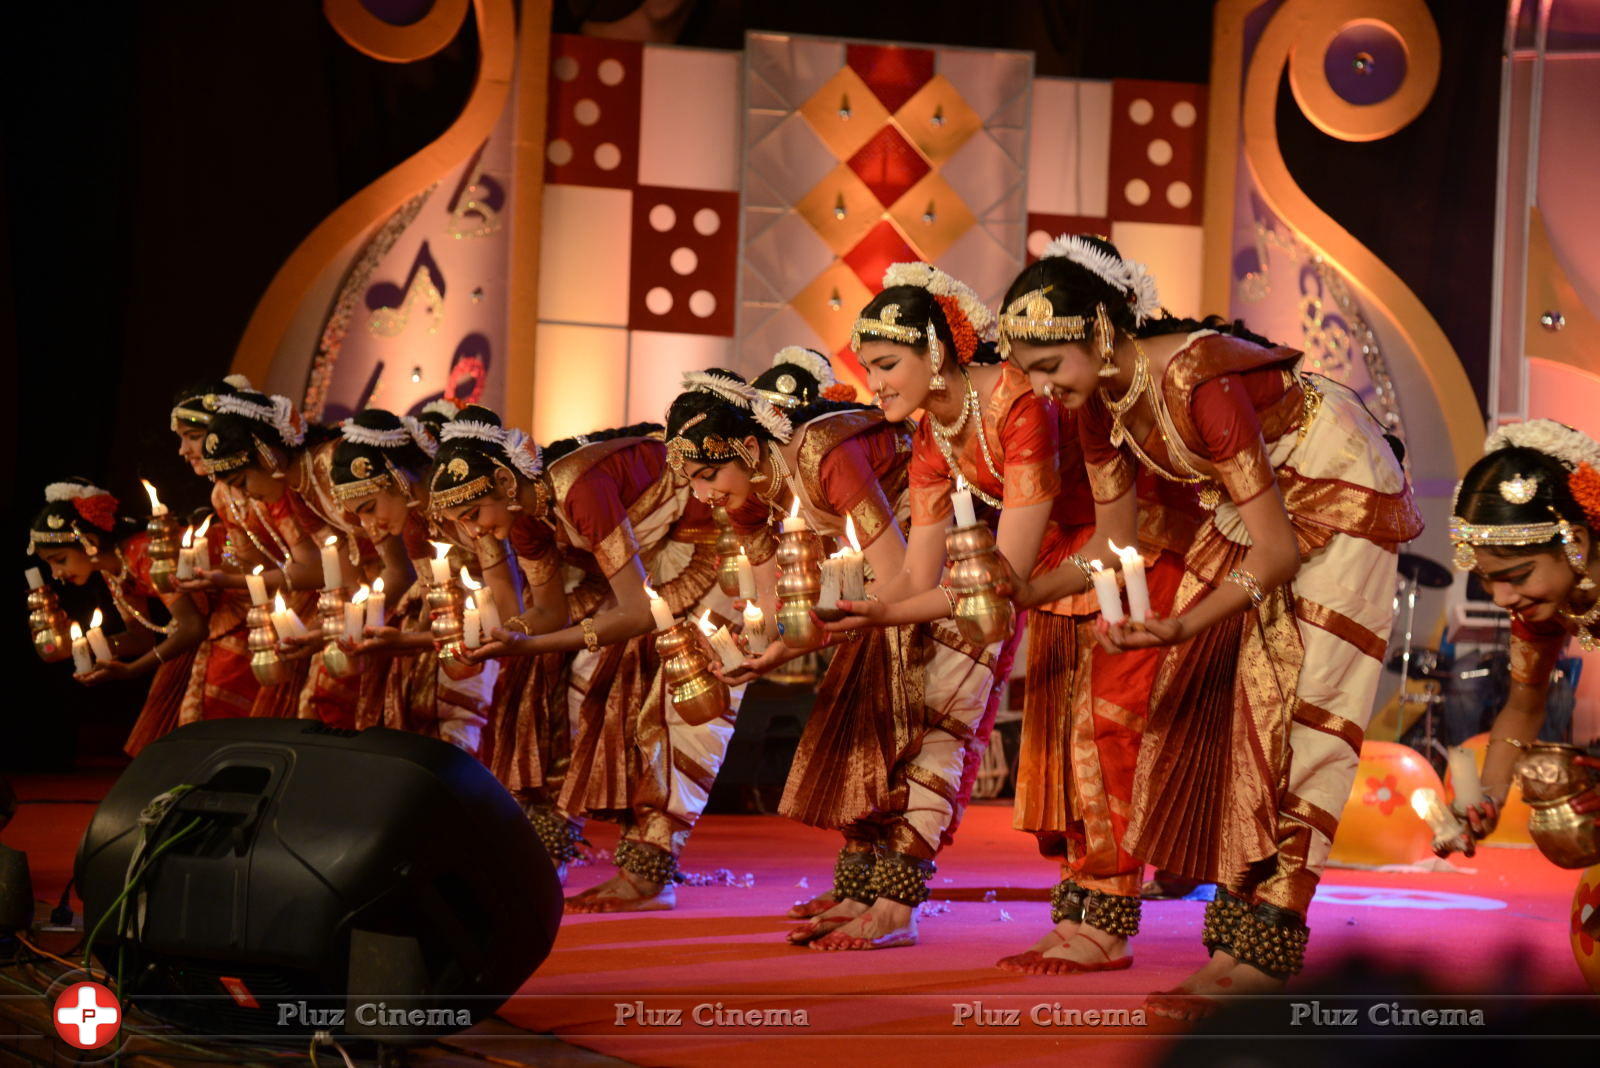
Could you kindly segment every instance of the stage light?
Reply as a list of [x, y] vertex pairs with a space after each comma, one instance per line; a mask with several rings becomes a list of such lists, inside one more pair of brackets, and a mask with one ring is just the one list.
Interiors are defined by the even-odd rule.
[[414, 367], [411, 373], [411, 381], [415, 384], [422, 382], [422, 370], [419, 365]]

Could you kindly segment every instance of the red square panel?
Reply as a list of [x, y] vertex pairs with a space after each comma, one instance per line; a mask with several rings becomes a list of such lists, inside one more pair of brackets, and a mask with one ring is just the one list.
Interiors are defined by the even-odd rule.
[[1200, 225], [1203, 205], [1206, 87], [1197, 84], [1152, 81], [1116, 80], [1113, 84], [1112, 119], [1109, 168], [1108, 213], [1113, 220]]
[[883, 276], [888, 267], [895, 263], [920, 261], [920, 257], [890, 221], [882, 220], [851, 250], [841, 258], [874, 294], [881, 292]]
[[553, 35], [551, 47], [552, 54], [545, 151], [545, 181], [555, 183], [631, 189], [637, 182], [641, 113], [642, 47], [639, 43], [570, 35]]
[[1111, 224], [1109, 218], [1041, 213], [1029, 213], [1027, 222], [1026, 263], [1031, 264], [1037, 261], [1044, 246], [1051, 240], [1063, 234], [1089, 234], [1110, 240]]
[[847, 164], [885, 207], [892, 208], [902, 195], [924, 177], [931, 169], [930, 164], [893, 124], [887, 124], [848, 160]]
[[848, 45], [846, 53], [846, 62], [869, 87], [891, 114], [897, 111], [934, 76], [934, 54], [931, 50], [880, 45]]
[[631, 237], [629, 306], [630, 329], [732, 337], [734, 330], [739, 207], [739, 193], [642, 186], [634, 192]]

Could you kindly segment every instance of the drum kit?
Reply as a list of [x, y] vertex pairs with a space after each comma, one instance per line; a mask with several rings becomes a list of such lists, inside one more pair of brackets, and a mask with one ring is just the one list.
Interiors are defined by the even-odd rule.
[[[1452, 585], [1453, 575], [1445, 566], [1418, 554], [1404, 552], [1399, 555], [1397, 605], [1404, 605], [1405, 623], [1399, 647], [1386, 662], [1387, 669], [1401, 675], [1400, 701], [1402, 706], [1414, 702], [1423, 704], [1424, 753], [1433, 751], [1435, 734], [1434, 707], [1445, 700], [1444, 685], [1452, 677], [1439, 650], [1415, 647], [1414, 636], [1417, 598], [1421, 589], [1444, 589]], [[1437, 687], [1426, 687], [1419, 690], [1408, 688], [1407, 680], [1439, 682]]]

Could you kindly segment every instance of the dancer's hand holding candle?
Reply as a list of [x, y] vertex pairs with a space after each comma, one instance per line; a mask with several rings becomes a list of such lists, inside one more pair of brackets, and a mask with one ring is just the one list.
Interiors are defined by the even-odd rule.
[[[1120, 558], [1127, 596], [1128, 614], [1133, 622], [1144, 623], [1150, 615], [1150, 600], [1146, 579], [1145, 563], [1137, 547], [1122, 547], [1108, 541], [1108, 545]], [[1097, 581], [1097, 594], [1099, 589]]]
[[765, 652], [771, 642], [766, 633], [764, 613], [759, 605], [752, 601], [747, 603], [743, 611], [743, 635], [747, 651], [753, 658]]
[[211, 570], [211, 563], [208, 534], [213, 516], [208, 514], [201, 524], [195, 531], [193, 547], [193, 558], [192, 565], [196, 578]]
[[719, 657], [723, 672], [732, 672], [743, 667], [745, 663], [745, 657], [726, 625], [719, 628], [711, 625], [709, 608], [704, 613], [697, 625]]
[[647, 585], [646, 590], [656, 631], [663, 631], [672, 627], [675, 621], [672, 611], [665, 600], [657, 596], [653, 589]]
[[864, 599], [866, 594], [865, 575], [865, 557], [855, 531], [853, 520], [847, 515], [845, 529], [848, 546], [839, 556], [839, 574], [840, 588], [839, 599], [847, 601], [858, 601]]
[[87, 675], [92, 671], [94, 666], [88, 641], [82, 629], [78, 623], [74, 622], [70, 626], [69, 632], [71, 643], [71, 650], [74, 666], [74, 674], [80, 676]]
[[342, 563], [340, 557], [338, 535], [330, 535], [324, 542], [320, 550], [320, 556], [323, 579], [323, 590], [340, 590], [343, 584]]
[[108, 662], [114, 659], [110, 646], [102, 630], [103, 612], [97, 607], [91, 617], [87, 641], [96, 663]]
[[356, 592], [344, 606], [344, 638], [351, 642], [359, 641], [363, 635], [367, 610], [366, 605], [371, 595], [369, 587], [363, 582]]
[[246, 582], [252, 605], [257, 606], [264, 606], [268, 604], [265, 580], [263, 576], [263, 565], [257, 565], [250, 574], [246, 576]]
[[1115, 572], [1104, 567], [1101, 561], [1094, 559], [1091, 563], [1091, 576], [1101, 615], [1107, 624], [1119, 624], [1126, 618]]
[[382, 628], [386, 618], [386, 610], [384, 588], [384, 579], [380, 576], [373, 582], [370, 598], [366, 601], [365, 612], [365, 628], [372, 629]]
[[492, 636], [494, 632], [502, 627], [502, 621], [497, 608], [492, 589], [488, 586], [472, 579], [466, 566], [462, 565], [459, 574], [462, 585], [471, 595], [479, 611], [481, 633], [486, 640]]
[[183, 533], [176, 567], [175, 576], [178, 580], [192, 580], [195, 576], [195, 570], [196, 556], [194, 546], [194, 538], [195, 532], [193, 527], [187, 527]]

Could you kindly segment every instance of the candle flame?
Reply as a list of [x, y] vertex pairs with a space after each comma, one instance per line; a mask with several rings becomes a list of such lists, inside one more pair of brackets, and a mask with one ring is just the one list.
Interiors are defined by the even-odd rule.
[[362, 583], [352, 597], [350, 603], [357, 605], [361, 605], [369, 599], [371, 592], [367, 584]]
[[796, 494], [790, 513], [790, 518], [798, 517], [800, 505], [798, 494]]
[[1119, 546], [1108, 538], [1107, 543], [1111, 550], [1124, 559], [1135, 557], [1139, 555], [1137, 548], [1131, 547], [1123, 547]]
[[381, 595], [384, 591], [384, 579], [379, 576], [374, 582], [371, 588], [373, 595]]
[[192, 526], [185, 529], [181, 539], [181, 547], [187, 549], [193, 546], [194, 529]]
[[213, 515], [208, 513], [202, 523], [196, 531], [195, 536], [197, 540], [205, 539], [212, 521]]
[[283, 593], [280, 591], [274, 595], [274, 611], [277, 613], [283, 613], [287, 611]]
[[848, 554], [849, 550], [841, 547], [839, 550], [829, 555], [828, 560], [841, 560]]
[[963, 475], [959, 472], [956, 474], [954, 486], [956, 492], [962, 492], [967, 491], [967, 483]]
[[697, 626], [705, 636], [709, 637], [716, 633], [717, 628], [710, 622], [710, 612], [708, 608], [697, 622]]
[[846, 518], [845, 531], [846, 537], [853, 551], [859, 553], [861, 548], [852, 519], [848, 514]]
[[1426, 820], [1430, 810], [1437, 800], [1437, 793], [1430, 788], [1420, 788], [1413, 791], [1410, 797], [1410, 805], [1419, 817]]
[[101, 627], [103, 622], [103, 614], [100, 608], [96, 608], [93, 613], [90, 620], [90, 629], [97, 629]]
[[1091, 569], [1095, 571], [1104, 570], [1104, 565], [1099, 559], [1090, 560]]
[[328, 547], [332, 547], [336, 545], [338, 541], [337, 535], [330, 535], [324, 542], [324, 546]]
[[153, 484], [147, 480], [141, 478], [140, 480], [149, 498], [151, 504], [152, 512], [160, 510], [162, 506], [158, 496], [157, 491]]
[[758, 623], [763, 619], [763, 612], [759, 605], [750, 602], [745, 605], [744, 616], [747, 624]]
[[69, 635], [72, 641], [76, 642], [83, 639], [83, 631], [79, 624], [75, 621], [70, 624], [69, 631]]
[[472, 579], [467, 568], [464, 564], [460, 570], [460, 578], [463, 585], [469, 590], [475, 591], [482, 588], [482, 584], [477, 582]]
[[464, 604], [465, 611], [477, 611], [477, 606], [472, 596], [468, 595], [465, 599]]
[[435, 552], [435, 558], [439, 560], [446, 559], [451, 548], [448, 543], [432, 542], [430, 540], [430, 544], [433, 548]]
[[252, 570], [251, 574], [257, 576], [262, 575], [263, 571], [264, 565], [258, 565]]
[[653, 589], [647, 581], [644, 585], [644, 590], [647, 594], [647, 598], [652, 601], [660, 600], [659, 596]]

